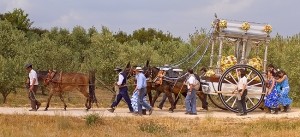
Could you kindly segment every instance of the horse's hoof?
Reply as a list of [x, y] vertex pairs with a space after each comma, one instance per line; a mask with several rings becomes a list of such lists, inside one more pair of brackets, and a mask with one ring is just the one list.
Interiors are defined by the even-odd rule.
[[44, 111], [47, 111], [49, 109], [45, 108]]
[[174, 111], [173, 110], [169, 110], [169, 113], [173, 113]]

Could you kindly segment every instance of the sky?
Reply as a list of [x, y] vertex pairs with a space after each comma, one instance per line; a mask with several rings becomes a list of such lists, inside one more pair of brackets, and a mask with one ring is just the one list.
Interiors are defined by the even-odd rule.
[[48, 29], [56, 27], [68, 28], [70, 31], [75, 26], [79, 25], [87, 29], [93, 26], [100, 30], [102, 26], [108, 27], [112, 32], [124, 31], [130, 34], [135, 30], [142, 28], [154, 28], [162, 31], [166, 33], [169, 32], [175, 36], [187, 40], [189, 35], [202, 28], [209, 30], [211, 23], [214, 19], [215, 12], [219, 18], [233, 20], [245, 21], [271, 24], [273, 28], [272, 35], [279, 34], [285, 36], [291, 36], [300, 32], [300, 12], [299, 8], [300, 2], [299, 0], [215, 0], [0, 0], [0, 13], [11, 11], [16, 8], [20, 8], [29, 14], [29, 18], [34, 22], [33, 27]]

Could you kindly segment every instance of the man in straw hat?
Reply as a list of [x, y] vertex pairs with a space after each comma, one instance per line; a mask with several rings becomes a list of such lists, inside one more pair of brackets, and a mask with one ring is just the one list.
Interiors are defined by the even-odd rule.
[[35, 95], [36, 92], [38, 88], [38, 85], [37, 74], [35, 70], [33, 70], [32, 65], [33, 64], [26, 64], [25, 67], [26, 69], [29, 74], [29, 76], [27, 80], [27, 83], [29, 83], [29, 89], [28, 96], [31, 102], [31, 108], [33, 108], [28, 111], [37, 111], [41, 105], [41, 103], [40, 102], [36, 100]]
[[143, 99], [145, 96], [147, 91], [146, 87], [147, 89], [147, 83], [146, 78], [144, 74], [141, 72], [143, 71], [141, 67], [136, 67], [136, 76], [137, 84], [135, 90], [136, 91], [138, 91], [138, 111], [137, 115], [142, 115], [142, 107], [144, 107], [149, 111], [149, 115], [151, 115], [153, 111], [153, 108], [144, 100]]
[[131, 101], [128, 94], [128, 88], [126, 84], [127, 80], [127, 76], [125, 72], [123, 71], [122, 73], [122, 69], [118, 67], [114, 69], [118, 74], [118, 81], [115, 83], [117, 88], [118, 88], [119, 92], [118, 91], [117, 96], [115, 100], [112, 104], [110, 109], [107, 110], [113, 113], [115, 109], [116, 106], [118, 105], [122, 98], [124, 98], [124, 99], [127, 104], [129, 108], [130, 112], [133, 112], [133, 110], [132, 106]]

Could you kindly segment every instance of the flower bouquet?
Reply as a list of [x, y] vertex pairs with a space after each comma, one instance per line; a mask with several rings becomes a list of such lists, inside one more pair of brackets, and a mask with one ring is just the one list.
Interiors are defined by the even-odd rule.
[[270, 33], [272, 32], [272, 26], [268, 24], [266, 26], [265, 24], [263, 31], [269, 34]]
[[219, 22], [219, 26], [222, 30], [223, 29], [227, 28], [227, 21], [226, 20], [222, 20]]
[[243, 30], [246, 32], [250, 29], [250, 23], [247, 22], [243, 22], [241, 28]]

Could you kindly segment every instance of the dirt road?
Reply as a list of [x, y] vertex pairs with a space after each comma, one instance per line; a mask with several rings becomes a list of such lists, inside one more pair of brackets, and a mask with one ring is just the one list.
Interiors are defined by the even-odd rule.
[[[198, 115], [188, 115], [184, 114], [184, 109], [175, 110], [175, 112], [174, 113], [170, 113], [166, 110], [168, 109], [159, 110], [161, 109], [156, 109], [154, 110], [152, 115], [151, 116], [145, 115], [145, 117], [166, 117], [189, 118], [204, 118], [208, 117], [217, 118], [237, 118], [246, 119], [269, 118], [300, 118], [300, 109], [293, 108], [291, 111], [287, 113], [279, 112], [279, 114], [266, 114], [265, 112], [258, 110], [251, 112], [246, 116], [236, 116], [236, 114], [232, 112], [220, 110], [218, 109], [212, 109], [208, 111], [200, 110], [198, 110]], [[89, 114], [97, 113], [101, 116], [106, 117], [137, 117], [132, 114], [127, 112], [130, 111], [126, 108], [117, 108], [114, 113], [110, 113], [107, 109], [108, 108], [94, 108], [88, 111], [87, 111], [82, 108], [68, 108], [66, 112], [61, 108], [51, 108], [50, 107], [48, 111], [43, 111], [43, 109], [34, 112], [30, 111], [29, 110], [28, 112], [29, 108], [23, 108], [17, 107], [19, 108], [5, 107], [0, 107], [0, 114], [15, 114], [38, 115], [46, 115], [53, 116], [57, 115], [64, 116], [68, 116], [81, 117], [85, 116]]]

